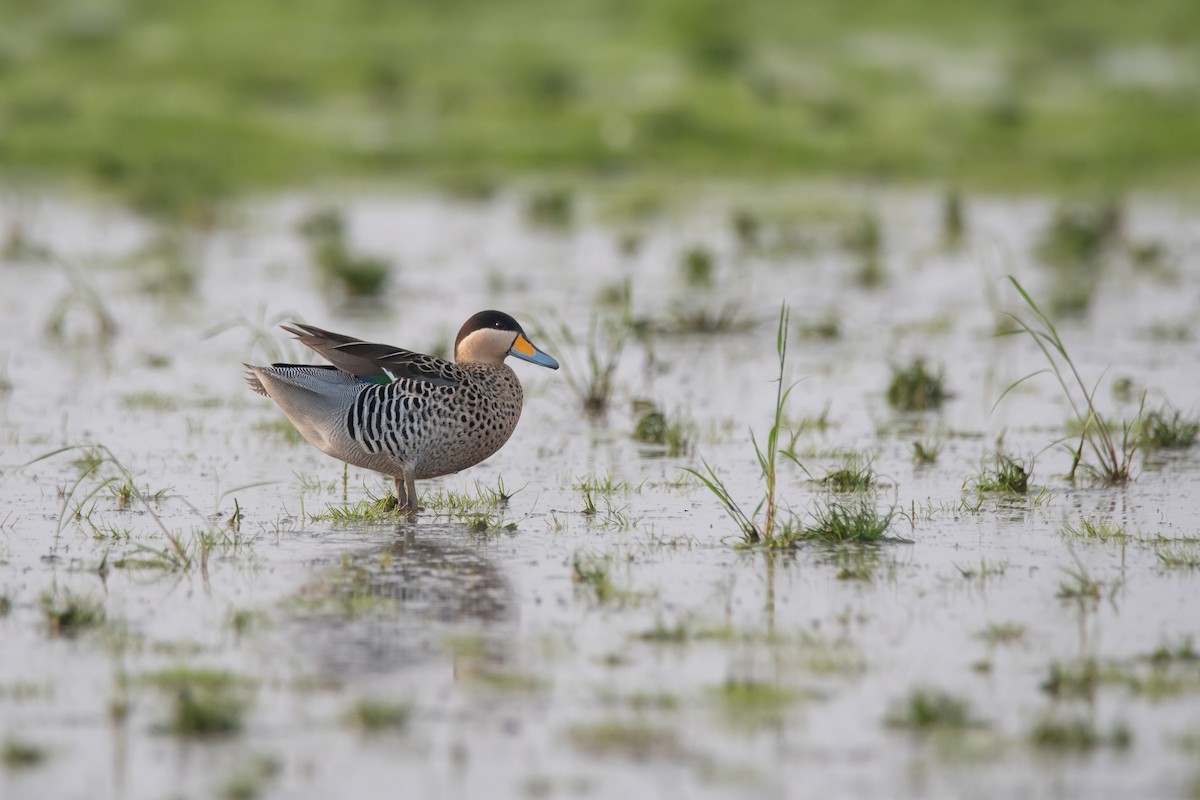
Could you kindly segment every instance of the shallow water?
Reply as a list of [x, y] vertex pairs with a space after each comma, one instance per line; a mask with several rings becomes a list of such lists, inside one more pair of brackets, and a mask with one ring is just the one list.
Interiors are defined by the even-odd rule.
[[[938, 196], [790, 188], [690, 203], [649, 221], [612, 221], [596, 210], [565, 232], [528, 224], [518, 196], [472, 205], [421, 195], [299, 196], [249, 203], [213, 232], [183, 234], [182, 258], [195, 268], [191, 290], [150, 289], [163, 275], [162, 259], [132, 257], [162, 235], [149, 224], [59, 197], [7, 202], [0, 229], [19, 229], [25, 245], [0, 266], [0, 364], [10, 389], [0, 399], [0, 593], [12, 606], [0, 620], [0, 735], [45, 749], [42, 763], [0, 767], [3, 797], [230, 797], [239, 786], [260, 797], [427, 796], [1187, 797], [1200, 777], [1200, 663], [1189, 655], [1155, 667], [1149, 654], [1200, 636], [1196, 568], [1168, 566], [1161, 552], [1200, 555], [1197, 450], [1145, 456], [1135, 483], [1119, 488], [1067, 484], [1063, 429], [1070, 410], [1050, 375], [1028, 381], [995, 405], [1007, 385], [1046, 364], [1028, 337], [994, 337], [998, 312], [1022, 310], [1006, 273], [1045, 297], [1051, 273], [1032, 256], [1055, 207], [1043, 200], [970, 200], [964, 246], [941, 246]], [[607, 418], [588, 419], [564, 375], [517, 363], [528, 397], [515, 438], [486, 464], [418, 488], [477, 493], [477, 484], [519, 491], [482, 522], [428, 510], [415, 521], [337, 522], [312, 516], [387, 489], [386, 480], [341, 465], [283, 435], [278, 409], [245, 388], [240, 362], [304, 358], [274, 323], [296, 319], [415, 349], [444, 349], [468, 314], [489, 306], [511, 311], [572, 376], [585, 377], [589, 321], [621, 316], [597, 297], [628, 278], [632, 317], [659, 331], [675, 308], [727, 310], [757, 324], [721, 335], [655, 333], [626, 342]], [[1128, 205], [1124, 240], [1161, 245], [1154, 269], [1111, 256], [1087, 317], [1060, 326], [1079, 369], [1117, 420], [1167, 401], [1193, 414], [1200, 384], [1194, 320], [1200, 299], [1200, 219], [1188, 209], [1146, 198]], [[765, 436], [775, 395], [775, 317], [782, 299], [792, 308], [790, 420], [828, 416], [828, 428], [803, 431], [795, 444], [816, 478], [854, 449], [874, 457], [880, 508], [896, 508], [891, 533], [909, 540], [868, 551], [867, 579], [845, 579], [846, 556], [817, 546], [773, 555], [735, 548], [738, 531], [712, 496], [680, 473], [705, 458], [749, 508], [762, 496], [748, 429]], [[343, 207], [353, 248], [397, 265], [382, 303], [348, 306], [320, 284], [296, 223], [330, 201]], [[225, 670], [245, 679], [250, 702], [239, 733], [198, 739], [171, 732], [172, 698], [151, 676], [180, 666]], [[920, 354], [943, 367], [953, 396], [938, 413], [896, 414], [884, 399], [890, 365]], [[1043, 498], [977, 496], [963, 485], [1002, 438], [1003, 450], [1031, 461]], [[633, 399], [649, 400], [695, 424], [695, 452], [672, 458], [632, 441]], [[966, 702], [975, 725], [920, 733], [886, 723], [916, 688], [940, 689]], [[841, 234], [866, 208], [881, 221], [883, 284], [863, 287]], [[1083, 720], [1100, 736], [1127, 729], [1129, 744], [1072, 752], [1030, 742], [1042, 719]], [[102, 602], [106, 621], [72, 637], [51, 635], [42, 601], [70, 592]], [[746, 249], [728, 225], [729, 206], [748, 201], [797, 212], [763, 234], [784, 242]], [[346, 720], [362, 699], [406, 702], [412, 714], [401, 731], [370, 732]], [[1052, 663], [1077, 666], [1093, 658], [1107, 673], [1080, 698], [1046, 691]], [[122, 504], [101, 482], [123, 476], [112, 460], [87, 473], [73, 460], [100, 444], [152, 501]], [[780, 485], [783, 505], [803, 517], [827, 492], [789, 464]], [[686, 285], [680, 254], [701, 243], [716, 257], [712, 287]], [[1120, 543], [1075, 540], [1060, 531], [1086, 518], [1111, 522], [1128, 533]], [[1072, 570], [1101, 583], [1099, 599], [1059, 599]], [[581, 481], [609, 477], [624, 486], [591, 494], [598, 511], [586, 515]], [[915, 440], [943, 443], [936, 464], [913, 465]], [[832, 341], [799, 335], [829, 316], [840, 322]], [[1002, 622], [1016, 626], [1012, 641], [987, 642], [980, 632]], [[642, 239], [635, 254], [623, 254], [617, 240], [633, 229]], [[577, 567], [602, 569], [606, 585], [576, 579]], [[1120, 378], [1134, 386], [1121, 400], [1110, 390]]]

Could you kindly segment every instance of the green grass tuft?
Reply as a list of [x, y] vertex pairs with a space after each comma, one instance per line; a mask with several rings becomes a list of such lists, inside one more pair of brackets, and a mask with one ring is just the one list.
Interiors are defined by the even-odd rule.
[[611, 576], [611, 562], [606, 558], [576, 554], [572, 560], [572, 579], [575, 585], [587, 592], [598, 605], [621, 602], [629, 597], [628, 593], [616, 587]]
[[798, 698], [795, 692], [772, 683], [756, 681], [742, 681], [728, 680], [713, 692], [724, 714], [733, 723], [743, 727], [755, 728], [780, 725], [787, 707]]
[[1156, 557], [1162, 566], [1169, 569], [1192, 570], [1200, 569], [1200, 553], [1193, 549], [1161, 547], [1156, 548]]
[[836, 579], [843, 581], [860, 581], [869, 582], [874, 579], [875, 573], [881, 562], [880, 554], [877, 548], [854, 546], [837, 546], [831, 554], [830, 561], [837, 568]]
[[17, 769], [33, 767], [45, 762], [49, 756], [48, 750], [42, 746], [19, 738], [11, 737], [5, 739], [0, 759], [8, 769]]
[[669, 627], [659, 621], [653, 628], [638, 634], [637, 638], [642, 641], [665, 644], [685, 644], [690, 638], [688, 628], [681, 623]]
[[734, 208], [730, 214], [730, 225], [742, 250], [753, 251], [760, 245], [760, 237], [763, 225], [760, 216], [752, 210], [744, 208]]
[[941, 225], [943, 246], [951, 249], [959, 247], [964, 241], [966, 234], [966, 226], [964, 204], [961, 192], [954, 190], [944, 193], [942, 204]]
[[472, 533], [484, 535], [504, 533], [514, 534], [519, 528], [519, 524], [514, 521], [508, 521], [502, 512], [493, 510], [486, 511], [476, 511], [459, 514], [458, 519], [463, 522]]
[[959, 730], [980, 726], [979, 722], [973, 718], [968, 703], [964, 700], [941, 690], [929, 689], [916, 689], [906, 698], [895, 706], [884, 720], [889, 727], [901, 728], [919, 732], [928, 732], [938, 730]]
[[632, 436], [635, 441], [662, 448], [663, 454], [672, 457], [690, 454], [692, 450], [695, 425], [678, 414], [668, 416], [656, 407], [651, 407], [638, 417]]
[[375, 699], [364, 699], [356, 703], [347, 714], [348, 721], [354, 726], [364, 731], [373, 733], [385, 730], [404, 730], [408, 725], [413, 713], [412, 707], [409, 703]]
[[509, 492], [501, 476], [494, 488], [476, 480], [474, 493], [444, 489], [428, 490], [421, 495], [420, 504], [425, 509], [450, 518], [463, 520], [473, 525], [481, 520], [493, 521], [497, 524], [489, 527], [502, 527], [502, 512], [510, 500], [520, 489]]
[[1041, 685], [1042, 690], [1053, 697], [1060, 698], [1092, 699], [1102, 678], [1100, 666], [1095, 659], [1090, 658], [1073, 663], [1062, 663], [1056, 662], [1051, 664], [1049, 676]]
[[1173, 644], [1165, 643], [1160, 645], [1148, 655], [1148, 661], [1156, 665], [1164, 665], [1174, 663], [1193, 664], [1200, 663], [1200, 653], [1197, 649], [1192, 636], [1184, 636], [1178, 642]]
[[835, 311], [830, 310], [820, 317], [812, 321], [808, 321], [799, 326], [797, 333], [801, 338], [829, 342], [840, 339], [842, 335], [842, 322]]
[[171, 411], [177, 409], [177, 403], [173, 398], [155, 391], [143, 391], [125, 394], [121, 398], [122, 406], [127, 409], [138, 409], [162, 412]]
[[965, 487], [978, 493], [1003, 493], [1025, 495], [1028, 490], [1032, 468], [1026, 466], [1025, 462], [997, 452], [990, 460], [984, 462], [979, 473], [968, 480]]
[[710, 305], [692, 302], [671, 304], [668, 320], [652, 326], [653, 331], [670, 336], [688, 336], [693, 335], [716, 336], [747, 332], [758, 326], [759, 321], [743, 310], [742, 306], [737, 300], [729, 300]]
[[42, 609], [51, 635], [71, 638], [86, 630], [98, 626], [105, 621], [105, 613], [102, 601], [91, 597], [74, 594], [68, 590], [61, 593], [51, 592], [43, 593], [41, 597]]
[[1089, 310], [1103, 275], [1103, 258], [1120, 244], [1122, 212], [1118, 205], [1110, 202], [1092, 207], [1063, 208], [1058, 211], [1036, 247], [1036, 255], [1055, 270], [1050, 280], [1049, 307], [1054, 313], [1067, 316], [1082, 315]]
[[881, 285], [885, 277], [882, 258], [883, 244], [882, 224], [875, 213], [865, 213], [852, 223], [844, 233], [843, 244], [858, 260], [857, 282], [864, 287], [873, 288]]
[[1200, 420], [1193, 417], [1185, 417], [1177, 410], [1163, 409], [1146, 413], [1141, 420], [1140, 440], [1142, 445], [1149, 449], [1185, 449], [1194, 445], [1200, 435]]
[[930, 466], [936, 463], [942, 449], [943, 445], [939, 440], [931, 440], [929, 441], [913, 441], [913, 462], [918, 466]]
[[143, 676], [145, 681], [166, 693], [172, 700], [172, 716], [164, 729], [178, 736], [202, 738], [227, 736], [238, 733], [243, 727], [245, 715], [249, 707], [252, 682], [227, 671], [208, 669], [176, 668]]
[[635, 487], [626, 480], [620, 479], [609, 473], [602, 475], [585, 476], [572, 485], [577, 490], [604, 496], [608, 495], [628, 493], [641, 487]]
[[570, 191], [561, 187], [545, 187], [532, 192], [526, 199], [524, 210], [526, 219], [533, 224], [552, 229], [565, 229], [570, 227], [574, 218], [574, 202]]
[[1104, 543], [1115, 542], [1125, 542], [1129, 537], [1124, 528], [1110, 521], [1101, 520], [1083, 519], [1076, 525], [1067, 522], [1061, 530], [1063, 536], [1073, 538]]
[[222, 794], [224, 800], [256, 800], [266, 792], [268, 782], [277, 776], [283, 767], [279, 760], [271, 756], [258, 756], [238, 768], [224, 786]]
[[681, 271], [685, 282], [689, 287], [708, 288], [713, 285], [713, 276], [715, 264], [715, 258], [710, 250], [705, 247], [697, 245], [687, 249], [681, 257]]
[[390, 492], [382, 497], [369, 496], [351, 505], [328, 505], [324, 511], [309, 515], [311, 521], [330, 521], [347, 523], [360, 522], [370, 522], [384, 520], [395, 520], [400, 513], [398, 501]]
[[683, 747], [674, 729], [656, 726], [641, 722], [628, 722], [615, 719], [592, 724], [576, 725], [568, 730], [568, 739], [574, 747], [587, 754], [595, 756], [619, 756], [636, 761], [659, 760], [673, 760], [683, 756]]
[[1091, 751], [1101, 747], [1123, 750], [1127, 749], [1132, 745], [1133, 739], [1132, 732], [1126, 725], [1119, 723], [1115, 725], [1106, 733], [1099, 732], [1091, 720], [1080, 718], [1061, 720], [1046, 718], [1037, 723], [1030, 732], [1029, 741], [1036, 747], [1054, 751], [1079, 753]]
[[900, 411], [910, 412], [932, 410], [938, 409], [950, 395], [944, 384], [944, 371], [940, 369], [935, 373], [928, 369], [923, 358], [915, 358], [906, 366], [891, 365], [892, 374], [886, 393], [887, 400], [892, 407]]
[[828, 472], [819, 482], [832, 491], [841, 493], [866, 491], [875, 487], [877, 479], [871, 458], [855, 453], [847, 455], [842, 466]]
[[820, 502], [812, 513], [810, 524], [786, 531], [782, 538], [791, 546], [805, 541], [829, 544], [852, 543], [868, 544], [889, 541], [900, 541], [885, 535], [893, 518], [894, 510], [881, 515], [872, 496], [861, 496], [847, 501], [831, 499]]
[[1017, 642], [1024, 638], [1027, 632], [1027, 626], [1022, 623], [1012, 621], [997, 623], [990, 623], [977, 635], [990, 645], [1009, 644]]
[[1200, 672], [1196, 671], [1200, 660], [1189, 638], [1179, 643], [1161, 646], [1149, 654], [1132, 659], [1100, 661], [1093, 657], [1065, 663], [1056, 662], [1051, 665], [1048, 677], [1041, 685], [1042, 690], [1056, 700], [1081, 700], [1093, 703], [1101, 686], [1111, 686], [1124, 688], [1134, 695], [1156, 701], [1166, 698], [1193, 695], [1200, 690]]
[[[627, 292], [619, 316], [600, 319], [593, 317], [589, 324], [586, 342], [579, 342], [572, 326], [563, 323], [559, 325], [557, 331], [541, 330], [538, 335], [550, 341], [556, 351], [561, 352], [565, 379], [578, 400], [585, 414], [592, 418], [602, 418], [608, 413], [616, 387], [617, 371], [632, 330], [629, 315], [629, 298]], [[583, 350], [583, 365], [570, 357], [576, 350]]]
[[340, 289], [350, 298], [374, 298], [383, 294], [391, 275], [392, 266], [387, 262], [379, 258], [352, 254], [342, 243], [326, 243], [315, 250], [315, 261], [325, 282]]
[[1097, 600], [1101, 597], [1101, 593], [1104, 586], [1104, 582], [1093, 579], [1081, 565], [1075, 570], [1065, 570], [1068, 579], [1061, 581], [1056, 595], [1059, 599], [1072, 600]]
[[289, 445], [300, 445], [306, 442], [304, 438], [286, 417], [278, 417], [254, 424], [254, 429], [266, 435], [279, 438]]
[[314, 213], [301, 222], [300, 231], [309, 241], [313, 260], [325, 286], [341, 291], [348, 299], [364, 299], [375, 298], [383, 294], [392, 271], [391, 265], [381, 259], [353, 254], [348, 244], [344, 221], [338, 212], [327, 208]]
[[1043, 234], [1037, 248], [1037, 254], [1044, 261], [1054, 266], [1067, 267], [1079, 264], [1093, 264], [1107, 251], [1119, 242], [1123, 214], [1119, 205], [1110, 202], [1099, 205], [1084, 207], [1060, 208]]

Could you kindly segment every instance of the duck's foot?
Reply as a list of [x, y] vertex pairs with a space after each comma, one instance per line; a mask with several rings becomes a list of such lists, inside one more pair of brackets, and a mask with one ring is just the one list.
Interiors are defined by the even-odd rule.
[[415, 488], [415, 482], [410, 478], [402, 478], [398, 477], [394, 479], [395, 489], [394, 504], [388, 509], [412, 516], [425, 509], [418, 504], [418, 498]]

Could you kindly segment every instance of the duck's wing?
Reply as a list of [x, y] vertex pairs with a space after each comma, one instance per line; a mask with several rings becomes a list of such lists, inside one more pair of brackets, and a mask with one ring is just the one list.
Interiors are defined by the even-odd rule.
[[299, 341], [325, 358], [336, 368], [370, 382], [388, 383], [404, 379], [409, 379], [440, 386], [458, 386], [466, 376], [454, 363], [427, 355], [384, 344], [365, 342], [353, 337], [324, 330], [313, 326], [298, 323], [293, 326], [281, 326]]

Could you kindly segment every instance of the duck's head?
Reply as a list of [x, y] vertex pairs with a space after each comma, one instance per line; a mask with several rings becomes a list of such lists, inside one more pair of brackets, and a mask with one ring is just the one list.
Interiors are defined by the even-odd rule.
[[476, 363], [499, 364], [509, 355], [552, 369], [558, 369], [558, 362], [532, 344], [517, 321], [509, 315], [499, 311], [487, 310], [475, 314], [464, 323], [455, 339], [454, 358], [457, 363]]

